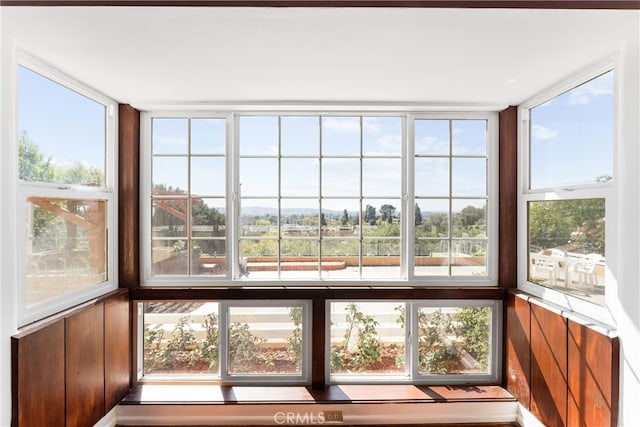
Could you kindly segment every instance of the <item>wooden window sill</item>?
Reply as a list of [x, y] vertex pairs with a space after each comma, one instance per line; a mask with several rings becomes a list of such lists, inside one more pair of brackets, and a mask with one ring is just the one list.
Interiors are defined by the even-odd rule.
[[310, 387], [300, 386], [223, 386], [207, 384], [140, 384], [132, 389], [120, 403], [122, 405], [163, 405], [210, 404], [214, 405], [235, 404], [305, 404], [396, 403], [442, 403], [465, 402], [516, 402], [515, 398], [506, 390], [499, 386], [432, 386], [410, 385], [334, 385], [322, 390], [315, 390]]

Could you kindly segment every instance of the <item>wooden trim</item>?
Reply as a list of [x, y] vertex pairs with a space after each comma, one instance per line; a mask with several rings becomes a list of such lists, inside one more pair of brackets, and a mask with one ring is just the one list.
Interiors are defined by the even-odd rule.
[[319, 299], [315, 299], [312, 305], [312, 346], [310, 358], [312, 362], [311, 371], [311, 381], [313, 389], [323, 389], [325, 386], [326, 371], [325, 373], [325, 357], [320, 357], [317, 355], [326, 355], [326, 304], [325, 300]]
[[0, 6], [112, 6], [173, 7], [365, 7], [388, 8], [477, 8], [490, 9], [495, 8], [530, 9], [640, 9], [640, 0], [634, 0], [469, 0], [0, 0]]
[[119, 170], [118, 193], [119, 199], [118, 220], [119, 228], [118, 232], [119, 262], [119, 286], [131, 289], [140, 285], [139, 218], [139, 201], [140, 197], [139, 186], [140, 129], [140, 112], [128, 105], [121, 105], [119, 107]]
[[517, 288], [517, 225], [518, 191], [517, 185], [518, 177], [518, 167], [517, 149], [518, 145], [517, 130], [518, 126], [517, 117], [517, 107], [512, 106], [499, 113], [499, 226], [498, 285], [504, 288]]

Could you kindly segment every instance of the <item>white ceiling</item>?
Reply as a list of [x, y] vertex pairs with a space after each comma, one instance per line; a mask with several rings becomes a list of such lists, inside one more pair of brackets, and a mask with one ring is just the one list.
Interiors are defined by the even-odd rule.
[[576, 71], [615, 52], [625, 38], [639, 36], [640, 16], [638, 11], [602, 11], [463, 9], [232, 8], [50, 7], [5, 7], [2, 11], [3, 36], [15, 36], [21, 48], [122, 103], [129, 103], [141, 109], [178, 105], [288, 103], [364, 104], [375, 101], [391, 105], [488, 106], [495, 109], [518, 103]]

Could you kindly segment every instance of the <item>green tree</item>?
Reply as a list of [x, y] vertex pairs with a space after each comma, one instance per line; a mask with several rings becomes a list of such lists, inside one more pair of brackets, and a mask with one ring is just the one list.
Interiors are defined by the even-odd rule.
[[364, 218], [364, 222], [367, 223], [371, 225], [375, 225], [376, 223], [376, 208], [370, 205], [366, 205], [365, 209]]
[[458, 325], [456, 328], [457, 335], [462, 338], [461, 349], [467, 352], [478, 364], [482, 369], [486, 369], [488, 364], [490, 325], [490, 316], [491, 310], [487, 307], [465, 307], [460, 310], [455, 317]]
[[344, 226], [348, 225], [349, 221], [350, 221], [349, 216], [346, 207], [343, 212], [343, 214], [341, 218], [341, 225]]
[[41, 153], [37, 144], [30, 140], [26, 131], [19, 134], [18, 142], [19, 178], [26, 181], [53, 182], [55, 177], [56, 173], [51, 157], [47, 158]]
[[385, 221], [389, 223], [392, 223], [395, 215], [396, 208], [393, 206], [389, 204], [385, 204], [380, 207], [381, 216], [381, 220], [384, 222]]
[[422, 216], [421, 210], [417, 202], [415, 205], [414, 221], [414, 225], [418, 226], [418, 225], [422, 224], [423, 219]]

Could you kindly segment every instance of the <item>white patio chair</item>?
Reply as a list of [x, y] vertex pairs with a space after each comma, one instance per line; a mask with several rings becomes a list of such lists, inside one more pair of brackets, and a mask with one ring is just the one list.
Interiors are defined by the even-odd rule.
[[592, 292], [595, 290], [595, 286], [598, 284], [597, 277], [595, 272], [596, 266], [602, 257], [600, 254], [590, 254], [576, 261], [572, 266], [572, 283], [573, 281], [573, 273], [577, 273], [577, 283], [588, 286]]

